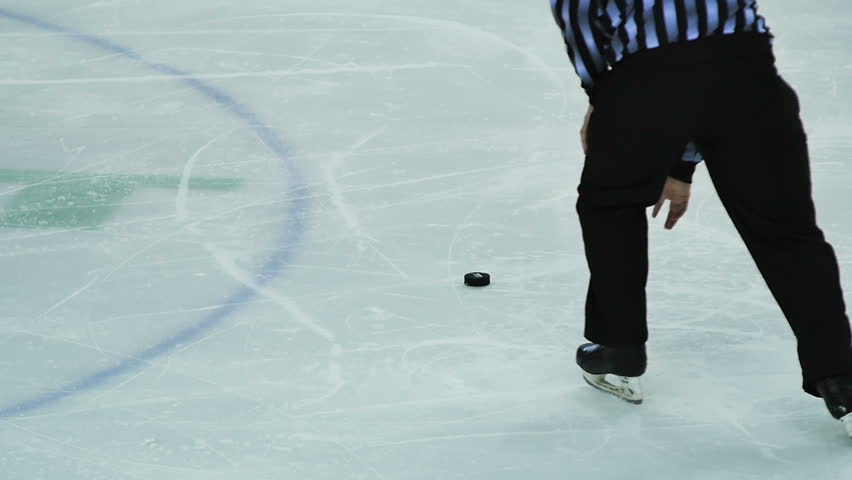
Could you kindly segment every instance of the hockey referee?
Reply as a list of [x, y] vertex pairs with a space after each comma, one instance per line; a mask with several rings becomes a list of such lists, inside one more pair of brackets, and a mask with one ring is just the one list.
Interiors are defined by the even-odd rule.
[[654, 217], [665, 202], [670, 202], [665, 228], [671, 229], [686, 209], [695, 165], [703, 160], [720, 198], [796, 336], [805, 392], [824, 399], [833, 417], [843, 420], [852, 436], [852, 337], [843, 299], [836, 256], [817, 225], [811, 187], [807, 142], [800, 116], [797, 94], [777, 73], [770, 31], [754, 0], [551, 0], [552, 12], [562, 32], [568, 54], [591, 102], [581, 134], [586, 155], [577, 205], [590, 275], [585, 314], [585, 335], [589, 342], [578, 349], [577, 360], [588, 383], [638, 404], [643, 400], [638, 378], [646, 371], [646, 283], [648, 267], [646, 207], [654, 206]]

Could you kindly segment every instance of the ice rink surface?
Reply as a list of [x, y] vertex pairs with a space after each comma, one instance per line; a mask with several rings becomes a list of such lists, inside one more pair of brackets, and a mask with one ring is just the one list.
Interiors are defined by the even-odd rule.
[[[573, 202], [582, 161], [577, 132], [587, 105], [545, 1], [500, 1], [159, 0], [41, 0], [0, 5], [0, 121], [3, 127], [0, 176], [0, 476], [3, 480], [560, 479], [830, 480], [852, 478], [852, 444], [818, 400], [801, 393], [794, 339], [714, 194], [703, 166], [698, 169], [690, 212], [672, 233], [653, 221], [649, 357], [645, 404], [638, 408], [586, 387], [573, 363], [574, 349], [582, 340], [582, 314], [587, 274]], [[774, 0], [760, 4], [774, 32], [780, 71], [799, 92], [809, 137], [819, 222], [837, 251], [847, 291], [852, 291], [852, 6], [846, 0]], [[495, 282], [485, 290], [463, 287], [462, 275], [472, 270], [489, 271]]]

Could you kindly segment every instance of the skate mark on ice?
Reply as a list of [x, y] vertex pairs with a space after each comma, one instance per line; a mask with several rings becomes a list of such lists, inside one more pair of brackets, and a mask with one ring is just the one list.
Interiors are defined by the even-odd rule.
[[179, 182], [175, 200], [176, 222], [181, 223], [186, 221], [188, 215], [187, 204], [187, 198], [189, 190], [189, 181], [192, 175], [192, 171], [198, 158], [208, 148], [215, 143], [231, 135], [235, 130], [231, 130], [213, 138], [199, 148], [188, 160], [185, 165]]
[[330, 342], [334, 342], [335, 338], [333, 333], [316, 322], [297, 305], [288, 298], [264, 286], [252, 279], [250, 275], [239, 268], [231, 257], [208, 242], [204, 242], [204, 247], [215, 260], [223, 272], [253, 291], [258, 295], [263, 297], [282, 307], [288, 315], [305, 328]]
[[370, 141], [384, 133], [385, 129], [383, 128], [367, 134], [345, 151], [335, 154], [332, 160], [324, 168], [326, 184], [329, 192], [329, 200], [338, 211], [347, 227], [355, 236], [358, 240], [357, 247], [361, 253], [370, 248], [380, 257], [402, 278], [409, 278], [408, 274], [400, 268], [375, 245], [381, 243], [363, 228], [358, 217], [343, 199], [343, 191], [340, 187], [335, 176], [334, 172], [341, 163], [354, 154]]
[[232, 258], [208, 242], [204, 242], [204, 247], [215, 260], [224, 272], [246, 287], [251, 289], [259, 296], [265, 298], [282, 307], [289, 318], [293, 319], [303, 327], [326, 340], [332, 344], [328, 356], [327, 382], [331, 387], [327, 393], [315, 398], [303, 400], [294, 405], [295, 409], [318, 403], [332, 397], [345, 386], [342, 372], [341, 361], [343, 354], [343, 349], [336, 341], [335, 335], [329, 330], [321, 326], [290, 299], [252, 280], [250, 275], [239, 268]]
[[113, 77], [87, 77], [43, 80], [35, 79], [0, 80], [0, 86], [24, 86], [113, 84], [167, 82], [177, 79], [188, 81], [221, 80], [251, 78], [277, 78], [314, 75], [323, 76], [332, 76], [355, 73], [374, 73], [437, 69], [442, 68], [458, 68], [462, 66], [435, 62], [429, 62], [420, 64], [353, 66], [319, 69], [285, 70], [275, 70], [248, 72], [191, 74], [184, 73], [176, 74]]

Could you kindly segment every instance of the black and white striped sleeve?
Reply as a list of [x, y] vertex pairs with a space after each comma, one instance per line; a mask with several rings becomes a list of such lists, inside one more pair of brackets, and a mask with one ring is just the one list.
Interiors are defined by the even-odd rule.
[[602, 73], [607, 70], [608, 65], [602, 50], [606, 44], [598, 24], [597, 2], [593, 0], [551, 0], [551, 6], [554, 17], [562, 32], [567, 51], [575, 70], [580, 78], [582, 86], [591, 99], [596, 79]]

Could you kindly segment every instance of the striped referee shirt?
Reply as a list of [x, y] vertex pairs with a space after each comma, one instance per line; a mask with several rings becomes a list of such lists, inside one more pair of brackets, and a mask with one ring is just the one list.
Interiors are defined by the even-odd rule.
[[562, 31], [569, 56], [587, 92], [591, 93], [597, 77], [629, 55], [669, 44], [689, 41], [710, 36], [746, 32], [769, 33], [764, 18], [757, 13], [757, 0], [550, 0], [555, 19]]
[[[641, 51], [653, 49], [670, 44], [685, 42], [716, 35], [728, 35], [742, 32], [769, 33], [765, 20], [758, 12], [757, 0], [550, 0], [553, 14], [562, 32], [569, 56], [585, 90], [591, 97], [597, 78], [628, 56]], [[693, 142], [685, 146], [683, 160], [692, 164], [700, 162], [702, 158]]]

